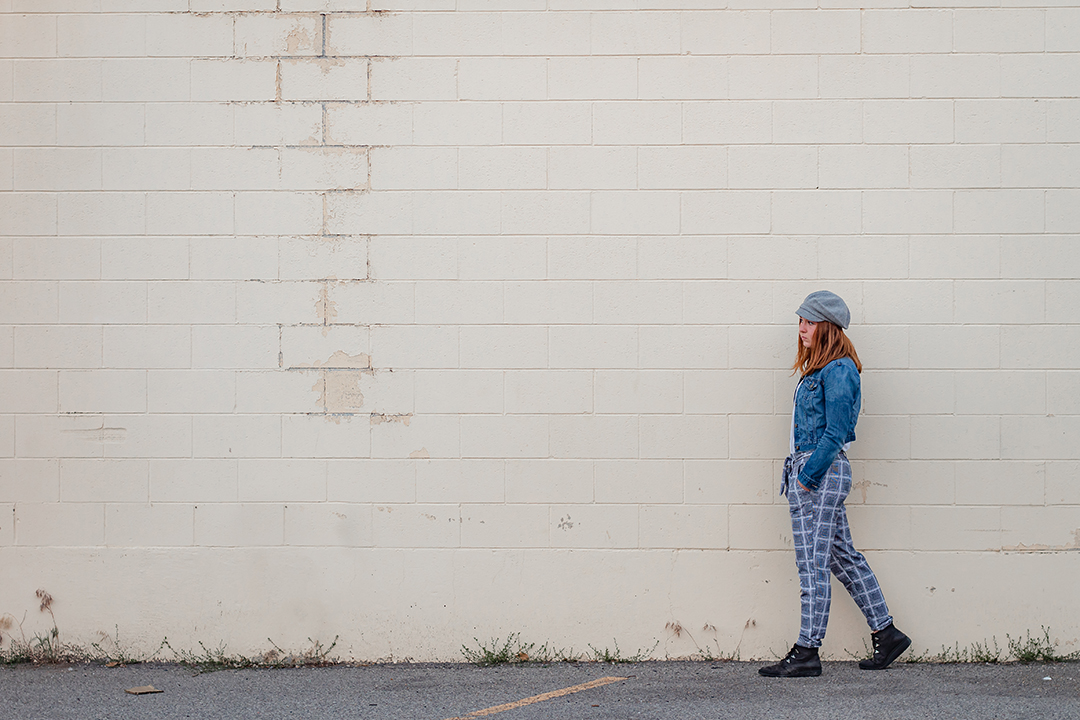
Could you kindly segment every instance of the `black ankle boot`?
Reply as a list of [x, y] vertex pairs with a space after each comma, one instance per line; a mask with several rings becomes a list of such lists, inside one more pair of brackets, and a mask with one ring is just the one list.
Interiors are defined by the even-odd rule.
[[866, 670], [883, 670], [901, 655], [911, 644], [910, 638], [892, 624], [872, 634], [872, 640], [874, 652], [873, 657], [860, 661], [859, 668]]
[[784, 659], [776, 664], [759, 668], [759, 674], [769, 677], [811, 677], [820, 676], [822, 671], [818, 648], [803, 647], [796, 644]]

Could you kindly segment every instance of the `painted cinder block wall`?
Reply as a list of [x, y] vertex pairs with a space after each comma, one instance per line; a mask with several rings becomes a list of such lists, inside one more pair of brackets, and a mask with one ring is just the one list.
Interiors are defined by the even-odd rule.
[[[795, 307], [808, 290], [830, 288], [848, 299], [865, 372], [850, 517], [902, 624], [923, 651], [1050, 627], [1066, 651], [1080, 649], [1080, 353], [1080, 3], [942, 3], [744, 0], [0, 0], [0, 608], [41, 629], [33, 590], [47, 588], [64, 637], [85, 643], [114, 630], [133, 647], [212, 645], [243, 653], [340, 637], [337, 649], [354, 658], [458, 659], [461, 644], [511, 633], [564, 648], [652, 648], [658, 658], [705, 652], [761, 658], [786, 649], [796, 633], [798, 592], [785, 503], [777, 491], [791, 408]], [[863, 651], [866, 626], [841, 592], [825, 647], [832, 657]]]

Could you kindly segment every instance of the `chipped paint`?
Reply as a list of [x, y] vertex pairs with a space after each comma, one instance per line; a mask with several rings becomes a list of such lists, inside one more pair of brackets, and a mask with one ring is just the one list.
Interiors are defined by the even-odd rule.
[[1080, 527], [1073, 531], [1074, 538], [1071, 543], [1063, 545], [1056, 545], [1036, 544], [1026, 545], [1022, 543], [1014, 546], [1003, 546], [1000, 551], [1010, 553], [1035, 553], [1054, 552], [1075, 551], [1080, 550]]
[[[318, 145], [298, 146], [292, 149], [303, 151], [324, 156], [343, 156], [349, 154], [364, 156], [367, 151], [367, 147], [358, 147], [333, 144], [335, 145], [326, 144], [328, 145]], [[332, 188], [335, 189], [343, 189], [341, 188]]]
[[312, 57], [288, 58], [283, 58], [281, 62], [287, 62], [293, 65], [296, 65], [301, 63], [314, 65], [320, 69], [323, 74], [327, 74], [334, 68], [346, 66], [346, 58], [342, 57], [330, 57], [314, 56]]
[[1049, 545], [1035, 544], [1029, 545], [1019, 544], [1015, 546], [1003, 546], [1000, 552], [1009, 553], [1048, 553], [1057, 552], [1076, 551], [1080, 549], [1076, 544], [1062, 545], [1055, 546]]
[[318, 402], [324, 408], [325, 412], [333, 414], [349, 414], [354, 413], [361, 409], [364, 403], [364, 396], [360, 387], [361, 372], [345, 370], [323, 371], [321, 377], [312, 390], [321, 392]]
[[390, 423], [397, 422], [409, 427], [414, 413], [395, 414], [371, 413], [370, 418], [370, 425], [374, 426], [389, 422]]
[[285, 36], [286, 52], [289, 55], [296, 55], [302, 50], [315, 50], [317, 44], [315, 40], [302, 25], [301, 23], [297, 22], [289, 33]]
[[323, 369], [327, 370], [340, 369], [350, 369], [363, 370], [371, 372], [373, 371], [370, 354], [362, 353], [352, 355], [340, 350], [334, 352], [325, 362], [317, 362], [307, 365], [296, 365], [292, 367], [295, 369]]
[[366, 79], [367, 83], [366, 92], [366, 100], [369, 102], [373, 100], [373, 86], [372, 82], [373, 72], [373, 65], [371, 59], [369, 59], [367, 64], [366, 73]]
[[423, 447], [418, 450], [411, 452], [408, 457], [412, 459], [426, 459], [430, 458], [430, 454], [426, 447]]
[[[322, 332], [324, 337], [328, 335], [329, 326], [337, 317], [337, 303], [329, 297], [329, 283], [323, 283], [320, 289], [319, 295], [315, 305], [316, 315], [324, 327]], [[370, 358], [367, 363], [370, 364]]]
[[864, 479], [853, 483], [852, 486], [852, 490], [857, 490], [860, 492], [861, 502], [866, 504], [867, 500], [867, 491], [872, 486], [883, 487], [887, 487], [887, 484], [873, 482]]
[[120, 444], [126, 442], [127, 428], [111, 427], [101, 427], [103, 428], [74, 430], [62, 430], [63, 433], [70, 434], [78, 438], [86, 441], [107, 444]]

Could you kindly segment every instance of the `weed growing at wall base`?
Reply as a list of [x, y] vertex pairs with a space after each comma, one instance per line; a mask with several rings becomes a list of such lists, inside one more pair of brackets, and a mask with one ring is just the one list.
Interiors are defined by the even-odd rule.
[[[906, 658], [901, 658], [902, 662], [916, 663], [956, 664], [969, 663], [983, 663], [996, 664], [1005, 661], [995, 638], [991, 638], [990, 642], [975, 642], [970, 647], [961, 648], [957, 642], [951, 647], [942, 646], [941, 652], [932, 655], [928, 650], [918, 654], [911, 654]], [[868, 646], [866, 655], [872, 654]]]
[[607, 649], [599, 650], [591, 645], [589, 647], [591, 652], [589, 659], [596, 662], [604, 662], [613, 664], [642, 662], [648, 659], [659, 644], [658, 640], [651, 649], [645, 650], [639, 648], [634, 654], [627, 656], [623, 656], [617, 643], [613, 639], [614, 651]]
[[1080, 650], [1067, 654], [1058, 654], [1057, 649], [1059, 642], [1055, 640], [1051, 640], [1049, 627], [1042, 626], [1043, 636], [1032, 637], [1029, 630], [1023, 640], [1019, 638], [1013, 639], [1007, 633], [1006, 638], [1008, 642], [1010, 654], [1021, 663], [1040, 662], [1080, 661]]
[[100, 642], [91, 643], [93, 659], [105, 661], [106, 666], [111, 667], [137, 664], [153, 660], [165, 646], [165, 639], [155, 651], [148, 655], [134, 653], [120, 643], [118, 626], [114, 626], [114, 635], [110, 636], [104, 632], [99, 632]]
[[[738, 661], [742, 639], [741, 635], [734, 650], [729, 653], [724, 653], [720, 647], [716, 627], [708, 622], [703, 625], [702, 630], [712, 635], [711, 645], [716, 647], [715, 653], [708, 642], [704, 647], [698, 643], [697, 639], [678, 621], [666, 623], [665, 629], [678, 639], [685, 634], [694, 644], [697, 649], [694, 653], [686, 657], [672, 657], [668, 656], [664, 659], [684, 659], [693, 661], [716, 662]], [[744, 634], [746, 629], [756, 626], [756, 622], [749, 618], [744, 627]]]
[[91, 643], [89, 648], [61, 641], [55, 615], [52, 610], [53, 598], [45, 589], [39, 589], [36, 593], [39, 603], [39, 612], [48, 615], [52, 626], [48, 631], [27, 638], [23, 629], [25, 617], [21, 620], [9, 613], [0, 614], [0, 664], [102, 662], [109, 666], [118, 666], [145, 662], [155, 658], [165, 647], [171, 651], [175, 662], [200, 672], [241, 668], [274, 668], [319, 667], [345, 663], [331, 655], [338, 641], [337, 635], [327, 647], [320, 641], [307, 638], [311, 644], [306, 650], [288, 653], [268, 638], [271, 649], [259, 655], [251, 657], [227, 653], [225, 643], [211, 649], [199, 641], [199, 651], [173, 648], [166, 637], [150, 656], [134, 653], [121, 644], [118, 625], [113, 636], [99, 631], [100, 641]]
[[511, 633], [502, 641], [493, 638], [488, 645], [474, 637], [477, 647], [473, 648], [463, 645], [461, 652], [466, 661], [481, 667], [509, 664], [520, 664], [527, 663], [546, 664], [556, 662], [580, 662], [633, 663], [648, 660], [659, 644], [659, 640], [649, 650], [641, 649], [630, 655], [623, 655], [616, 641], [613, 641], [614, 649], [605, 648], [600, 649], [588, 644], [589, 651], [583, 655], [570, 650], [554, 648], [548, 642], [538, 646], [534, 643], [524, 643], [518, 633]]
[[900, 660], [909, 663], [937, 663], [946, 664], [1018, 662], [1022, 663], [1045, 662], [1067, 662], [1080, 660], [1080, 651], [1064, 654], [1058, 652], [1059, 641], [1051, 639], [1050, 628], [1041, 625], [1042, 634], [1033, 637], [1029, 631], [1025, 631], [1025, 637], [1015, 639], [1006, 633], [1008, 648], [1005, 652], [999, 647], [995, 636], [990, 641], [976, 642], [966, 648], [961, 648], [957, 642], [952, 647], [942, 646], [940, 653], [932, 654], [928, 651], [917, 654], [912, 654]]
[[172, 652], [176, 662], [199, 673], [230, 669], [249, 669], [253, 668], [272, 669], [307, 667], [325, 667], [333, 665], [343, 664], [343, 662], [330, 656], [339, 639], [337, 635], [329, 646], [325, 646], [319, 641], [308, 638], [311, 645], [308, 649], [299, 653], [290, 653], [283, 650], [268, 638], [273, 648], [258, 656], [248, 656], [227, 653], [225, 642], [220, 643], [216, 648], [209, 648], [202, 642], [198, 642], [199, 650], [176, 649], [165, 639], [162, 643], [162, 647], [166, 647]]
[[466, 661], [481, 667], [500, 665], [504, 664], [535, 663], [544, 664], [556, 662], [575, 662], [581, 659], [573, 650], [557, 649], [547, 643], [538, 646], [534, 643], [522, 643], [519, 633], [512, 633], [503, 641], [492, 638], [489, 645], [474, 638], [477, 648], [472, 648], [462, 645], [461, 652]]
[[[23, 629], [25, 612], [22, 621], [7, 613], [0, 615], [0, 663], [6, 664], [27, 663], [51, 663], [84, 661], [90, 658], [90, 653], [83, 648], [63, 643], [60, 638], [60, 634], [52, 608], [53, 597], [41, 587], [35, 594], [39, 602], [39, 612], [49, 615], [52, 626], [45, 634], [35, 633], [32, 638], [27, 638]], [[14, 636], [10, 631], [17, 626], [18, 637]]]
[[58, 638], [50, 633], [45, 635], [37, 634], [30, 638], [8, 638], [7, 644], [0, 649], [0, 664], [20, 664], [24, 663], [39, 664], [85, 662], [93, 659], [91, 653], [84, 648], [60, 642]]

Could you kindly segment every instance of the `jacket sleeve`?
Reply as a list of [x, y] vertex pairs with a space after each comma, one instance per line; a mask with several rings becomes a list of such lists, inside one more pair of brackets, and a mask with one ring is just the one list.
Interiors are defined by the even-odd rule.
[[813, 491], [818, 490], [825, 475], [837, 456], [849, 434], [853, 432], [857, 418], [855, 407], [855, 396], [860, 380], [858, 373], [854, 366], [844, 362], [834, 362], [822, 369], [821, 376], [824, 392], [826, 429], [801, 471], [798, 480], [805, 487]]

